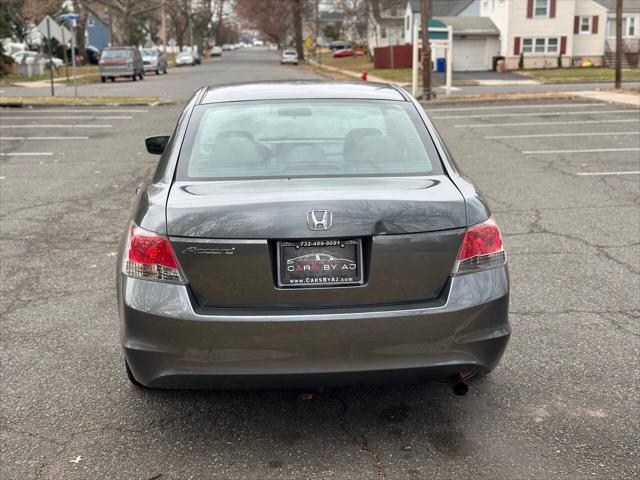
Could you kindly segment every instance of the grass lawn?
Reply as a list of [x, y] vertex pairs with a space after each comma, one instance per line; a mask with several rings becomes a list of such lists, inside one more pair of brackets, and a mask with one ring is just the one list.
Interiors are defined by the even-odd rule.
[[[7, 85], [17, 83], [35, 82], [48, 81], [50, 78], [49, 70], [45, 69], [44, 74], [30, 77], [25, 77], [14, 75], [10, 75], [0, 78], [0, 85]], [[98, 75], [98, 65], [83, 65], [76, 67], [76, 72], [78, 76], [85, 75]], [[64, 66], [54, 70], [54, 79], [66, 79], [66, 72]], [[71, 80], [72, 76], [72, 68], [70, 65], [68, 68], [69, 79]], [[79, 78], [78, 83], [82, 80]]]
[[[325, 52], [322, 56], [322, 64], [346, 70], [352, 71], [360, 75], [364, 69], [369, 75], [382, 78], [386, 81], [403, 84], [404, 83], [411, 83], [412, 77], [412, 68], [396, 69], [375, 69], [373, 63], [367, 55], [354, 57], [333, 58], [330, 52]], [[467, 80], [453, 80], [453, 85], [476, 85], [476, 82]], [[443, 85], [445, 83], [441, 81], [436, 77], [433, 77], [433, 86]], [[309, 55], [308, 59], [316, 61], [317, 56]]]
[[[615, 77], [615, 69], [611, 68], [597, 67], [589, 68], [569, 68], [555, 69], [527, 70], [514, 72], [531, 77], [543, 83], [576, 83], [603, 82], [614, 81]], [[622, 81], [640, 81], [640, 69], [622, 69]]]
[[107, 106], [130, 105], [146, 106], [147, 105], [166, 104], [171, 103], [161, 97], [151, 97], [101, 96], [88, 96], [84, 97], [64, 96], [27, 96], [23, 97], [17, 96], [3, 96], [0, 100], [0, 107], [5, 106], [17, 107], [24, 106]]

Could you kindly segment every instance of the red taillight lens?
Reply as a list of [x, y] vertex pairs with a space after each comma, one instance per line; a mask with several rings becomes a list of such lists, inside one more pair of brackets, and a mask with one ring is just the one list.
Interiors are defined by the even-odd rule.
[[506, 261], [506, 255], [504, 251], [502, 237], [499, 229], [494, 220], [490, 219], [483, 223], [467, 229], [457, 256], [453, 273], [456, 274], [492, 268], [496, 266], [503, 265]]
[[178, 263], [168, 238], [145, 230], [133, 224], [129, 231], [123, 265], [123, 273], [133, 277], [178, 282], [183, 283], [183, 278]]

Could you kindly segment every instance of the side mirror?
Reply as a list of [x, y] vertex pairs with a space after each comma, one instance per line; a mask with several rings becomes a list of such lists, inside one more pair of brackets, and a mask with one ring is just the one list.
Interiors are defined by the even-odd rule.
[[145, 138], [145, 142], [147, 150], [150, 154], [154, 154], [159, 155], [163, 153], [168, 142], [170, 138], [169, 136], [154, 136]]

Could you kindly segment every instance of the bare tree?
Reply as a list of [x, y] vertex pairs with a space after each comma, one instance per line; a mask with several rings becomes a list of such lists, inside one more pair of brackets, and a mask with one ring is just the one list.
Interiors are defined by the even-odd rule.
[[304, 60], [304, 50], [302, 30], [303, 0], [293, 0], [293, 10], [294, 8], [293, 16], [295, 44], [297, 53], [300, 60]]
[[262, 33], [271, 40], [277, 43], [279, 47], [284, 47], [287, 42], [287, 36], [293, 23], [293, 5], [292, 0], [236, 0], [235, 10], [238, 15]]
[[[161, 8], [162, 4], [161, 0], [95, 0], [93, 2], [101, 5], [109, 10], [113, 18], [109, 18], [115, 25], [113, 43], [137, 44], [142, 42], [144, 38], [143, 24], [150, 19], [150, 15]], [[89, 4], [85, 0], [82, 3]]]
[[6, 11], [13, 35], [21, 42], [26, 42], [32, 27], [39, 22], [47, 15], [56, 16], [62, 12], [63, 0], [3, 0]]

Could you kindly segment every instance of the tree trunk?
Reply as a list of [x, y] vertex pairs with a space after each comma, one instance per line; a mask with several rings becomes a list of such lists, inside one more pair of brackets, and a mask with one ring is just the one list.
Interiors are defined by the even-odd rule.
[[299, 60], [304, 60], [304, 50], [302, 30], [302, 0], [294, 0], [294, 20], [295, 42], [297, 52]]
[[[83, 57], [83, 62], [88, 63], [88, 59], [86, 51], [85, 35], [86, 29], [87, 13], [86, 9], [81, 6], [79, 0], [73, 0], [74, 10], [78, 13], [79, 17], [77, 21], [75, 30], [76, 36], [75, 43], [77, 52]], [[75, 55], [75, 52], [71, 53]]]
[[615, 88], [619, 90], [622, 86], [622, 56], [623, 52], [622, 39], [623, 32], [622, 31], [622, 0], [616, 0], [616, 43], [615, 66]]

